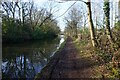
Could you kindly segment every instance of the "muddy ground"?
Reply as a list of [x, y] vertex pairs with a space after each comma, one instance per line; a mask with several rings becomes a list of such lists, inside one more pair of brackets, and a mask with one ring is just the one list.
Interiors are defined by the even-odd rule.
[[95, 73], [92, 68], [94, 67], [92, 66], [98, 65], [96, 62], [89, 58], [82, 57], [78, 54], [80, 54], [75, 47], [74, 43], [73, 45], [73, 40], [69, 37], [68, 37], [65, 45], [63, 49], [59, 52], [55, 54], [55, 55], [48, 65], [42, 70], [40, 74], [38, 74], [36, 80], [38, 79], [39, 80], [45, 80], [60, 79], [58, 80], [67, 79], [72, 79], [72, 78], [76, 79], [74, 78], [79, 79], [83, 79], [92, 78], [93, 75], [95, 75]]

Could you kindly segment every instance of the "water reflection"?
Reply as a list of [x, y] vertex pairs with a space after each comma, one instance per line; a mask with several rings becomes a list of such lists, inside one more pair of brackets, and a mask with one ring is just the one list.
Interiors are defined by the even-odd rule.
[[2, 55], [3, 53], [2, 57], [3, 55], [2, 64], [2, 78], [26, 78], [33, 79], [36, 74], [47, 64], [50, 58], [54, 53], [52, 52], [55, 52], [58, 47], [60, 46], [61, 42], [61, 40], [64, 38], [55, 38], [57, 39], [46, 41], [42, 41], [32, 42], [28, 42], [20, 44], [15, 44], [3, 45], [3, 49], [1, 50], [3, 50]]

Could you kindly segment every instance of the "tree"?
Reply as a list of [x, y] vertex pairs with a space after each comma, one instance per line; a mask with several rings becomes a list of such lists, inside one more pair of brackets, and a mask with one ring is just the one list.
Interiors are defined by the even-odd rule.
[[112, 43], [113, 41], [111, 32], [110, 27], [110, 16], [109, 18], [110, 12], [110, 6], [109, 8], [110, 4], [109, 6], [109, 0], [104, 0], [104, 8], [103, 8], [105, 15], [106, 28], [106, 33], [110, 42]]
[[[3, 2], [2, 5], [2, 9], [4, 12], [2, 18], [3, 18], [2, 21], [2, 32], [3, 36], [2, 34], [3, 41], [11, 41], [9, 42], [13, 41], [13, 42], [24, 40], [38, 39], [42, 39], [46, 37], [49, 37], [53, 35], [53, 36], [58, 34], [60, 31], [60, 29], [59, 29], [56, 21], [54, 19], [53, 21], [53, 17], [52, 10], [55, 8], [51, 7], [50, 10], [41, 7], [38, 11], [38, 9], [34, 4], [33, 2]], [[44, 31], [47, 30], [46, 32]]]
[[119, 0], [118, 5], [118, 21], [120, 21], [120, 0]]
[[83, 10], [83, 17], [82, 15], [83, 23], [83, 32], [85, 32], [86, 26], [86, 25], [88, 22], [88, 20], [86, 12]]
[[87, 1], [89, 2], [86, 2], [88, 11], [88, 18], [90, 26], [90, 31], [91, 39], [93, 47], [97, 46], [97, 42], [95, 36], [94, 25], [93, 24], [92, 17], [91, 8], [91, 4], [90, 0]]
[[97, 46], [98, 45], [95, 37], [94, 25], [93, 24], [92, 18], [91, 5], [91, 0], [89, 0], [86, 2], [82, 0], [79, 0], [83, 2], [87, 5], [88, 13], [88, 18], [90, 26], [90, 34], [93, 47]]
[[75, 7], [73, 7], [68, 14], [68, 15], [65, 19], [67, 23], [66, 22], [67, 26], [67, 27], [71, 27], [67, 29], [71, 29], [70, 32], [70, 34], [77, 38], [78, 32], [78, 24], [81, 23], [79, 22], [83, 20], [81, 20], [82, 16], [81, 11], [79, 10]]

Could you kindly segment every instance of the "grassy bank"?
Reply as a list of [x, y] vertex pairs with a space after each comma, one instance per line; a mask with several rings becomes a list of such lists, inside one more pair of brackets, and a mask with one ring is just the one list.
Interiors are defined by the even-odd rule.
[[[94, 63], [97, 63], [98, 65], [93, 66], [92, 70], [94, 73], [92, 77], [95, 78], [102, 78], [102, 79], [104, 78], [115, 79], [120, 77], [119, 75], [120, 73], [120, 69], [117, 68], [119, 67], [115, 67], [113, 63], [112, 58], [114, 55], [114, 53], [118, 54], [115, 56], [120, 57], [118, 56], [119, 52], [119, 49], [117, 52], [113, 49], [117, 49], [112, 47], [109, 45], [105, 45], [110, 42], [107, 41], [107, 36], [101, 36], [100, 40], [102, 41], [99, 41], [104, 43], [99, 43], [100, 46], [97, 48], [93, 48], [90, 40], [90, 37], [86, 37], [89, 35], [85, 35], [81, 37], [83, 38], [81, 39], [74, 39], [74, 43], [79, 52], [79, 54], [81, 57], [90, 59], [94, 61]], [[116, 62], [118, 60], [117, 58]]]
[[102, 78], [102, 73], [100, 67], [103, 65], [101, 64], [100, 63], [96, 58], [97, 55], [95, 53], [94, 47], [93, 49], [91, 42], [90, 44], [90, 38], [87, 38], [88, 35], [83, 35], [85, 36], [81, 38], [83, 39], [78, 40], [74, 39], [74, 43], [79, 53], [80, 57], [84, 58], [85, 60], [85, 58], [89, 59], [93, 61], [93, 63], [97, 64], [98, 65], [94, 65], [91, 67], [92, 75], [91, 73], [92, 77], [93, 78]]

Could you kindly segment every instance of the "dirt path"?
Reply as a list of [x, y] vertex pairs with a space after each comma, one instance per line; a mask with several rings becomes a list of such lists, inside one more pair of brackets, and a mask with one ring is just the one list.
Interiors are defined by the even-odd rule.
[[[40, 77], [41, 79], [43, 78], [47, 78], [51, 79], [56, 78], [91, 78], [93, 70], [92, 72], [91, 70], [92, 66], [96, 65], [91, 59], [83, 58], [80, 56], [74, 45], [72, 42], [72, 38], [71, 40], [70, 36], [67, 40], [67, 41], [64, 48], [62, 50], [59, 54], [60, 55], [55, 55], [57, 56], [53, 59], [55, 60], [52, 60], [49, 66], [44, 70], [43, 70], [42, 74], [42, 78]], [[48, 76], [49, 74], [49, 78]]]

